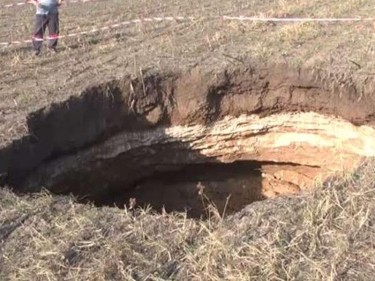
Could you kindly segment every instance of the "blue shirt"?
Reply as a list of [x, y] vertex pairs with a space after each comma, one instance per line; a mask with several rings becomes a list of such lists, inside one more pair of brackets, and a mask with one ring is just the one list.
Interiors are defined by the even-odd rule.
[[41, 5], [42, 6], [38, 7], [37, 8], [36, 14], [40, 15], [57, 14], [58, 12], [57, 0], [39, 0], [39, 2]]

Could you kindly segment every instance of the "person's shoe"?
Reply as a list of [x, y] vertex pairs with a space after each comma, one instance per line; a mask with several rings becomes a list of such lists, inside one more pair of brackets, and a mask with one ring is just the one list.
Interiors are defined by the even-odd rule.
[[57, 47], [49, 47], [49, 49], [51, 52], [58, 53], [57, 49], [55, 48]]
[[39, 56], [40, 54], [40, 50], [35, 50], [34, 53], [35, 56]]

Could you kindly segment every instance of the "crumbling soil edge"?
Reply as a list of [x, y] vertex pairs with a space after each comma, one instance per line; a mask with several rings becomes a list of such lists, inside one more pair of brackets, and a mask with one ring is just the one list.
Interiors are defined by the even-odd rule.
[[203, 68], [195, 68], [187, 73], [145, 73], [140, 77], [134, 78], [127, 76], [120, 80], [106, 82], [85, 90], [79, 97], [72, 97], [64, 102], [54, 104], [30, 114], [27, 118], [29, 135], [13, 142], [0, 150], [0, 172], [4, 182], [18, 190], [22, 190], [24, 181], [38, 167], [67, 154], [73, 154], [83, 148], [102, 142], [117, 133], [127, 131], [131, 132], [150, 129], [161, 126], [167, 127], [172, 126], [202, 124], [208, 125], [229, 115], [234, 116], [257, 114], [263, 116], [284, 112], [305, 112], [309, 111], [341, 117], [357, 125], [373, 123], [375, 114], [375, 98], [371, 91], [372, 87], [365, 87], [368, 92], [363, 93], [353, 84], [347, 87], [337, 86], [330, 87], [320, 74], [310, 69], [292, 69], [281, 64], [270, 68], [259, 68], [252, 66], [234, 69], [226, 69], [219, 72], [208, 71]]

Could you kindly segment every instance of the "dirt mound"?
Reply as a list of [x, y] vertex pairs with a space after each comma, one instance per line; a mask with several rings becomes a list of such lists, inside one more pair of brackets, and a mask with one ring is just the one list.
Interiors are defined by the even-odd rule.
[[[375, 155], [375, 130], [370, 127], [374, 114], [374, 97], [358, 94], [355, 87], [332, 89], [311, 72], [285, 70], [282, 65], [269, 70], [247, 68], [223, 71], [219, 73], [207, 72], [198, 69], [182, 74], [150, 74], [134, 79], [127, 77], [89, 88], [79, 96], [32, 113], [28, 119], [29, 135], [0, 150], [0, 171], [6, 183], [21, 191], [35, 191], [45, 187], [57, 193], [73, 193], [98, 204], [123, 204], [135, 196], [142, 205], [150, 203], [159, 209], [164, 206], [169, 210], [191, 210], [193, 216], [202, 214], [202, 194], [196, 185], [203, 185], [211, 200], [222, 210], [237, 211], [247, 204], [257, 200], [282, 194], [293, 194], [310, 186], [318, 176], [323, 180], [330, 174], [337, 171], [351, 171], [357, 166], [362, 157]], [[235, 194], [228, 202], [228, 196]]]

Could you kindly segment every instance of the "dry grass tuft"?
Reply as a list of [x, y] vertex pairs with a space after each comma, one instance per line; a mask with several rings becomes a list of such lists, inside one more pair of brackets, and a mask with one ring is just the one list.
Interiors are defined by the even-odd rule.
[[54, 197], [47, 193], [20, 197], [5, 189], [0, 190], [0, 235], [1, 241], [0, 280], [372, 280], [375, 269], [374, 231], [375, 217], [375, 181], [373, 176], [375, 169], [375, 160], [368, 160], [354, 175], [331, 179], [311, 193], [254, 203], [233, 216], [223, 219], [211, 207], [209, 221], [188, 220], [184, 214], [157, 214], [149, 210], [122, 210], [115, 208], [101, 208], [75, 203], [72, 198]]

